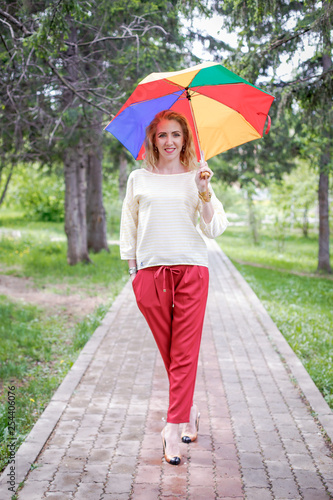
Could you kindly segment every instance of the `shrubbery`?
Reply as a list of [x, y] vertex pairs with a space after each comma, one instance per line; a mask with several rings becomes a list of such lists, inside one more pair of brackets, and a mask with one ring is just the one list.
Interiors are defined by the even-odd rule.
[[14, 209], [22, 209], [28, 214], [30, 219], [45, 221], [60, 222], [64, 220], [64, 199], [65, 191], [64, 178], [53, 173], [46, 172], [34, 165], [17, 167], [15, 174], [12, 179], [6, 201], [6, 207]]

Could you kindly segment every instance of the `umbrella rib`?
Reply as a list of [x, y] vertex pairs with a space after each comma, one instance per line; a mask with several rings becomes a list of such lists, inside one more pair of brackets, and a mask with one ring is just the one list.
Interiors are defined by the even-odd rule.
[[[145, 103], [147, 102], [156, 100], [156, 98], [154, 97], [152, 98], [136, 102], [131, 103], [128, 107], [130, 107], [134, 106], [138, 104]], [[178, 91], [173, 92], [170, 94], [167, 95], [174, 95], [181, 90], [183, 90], [181, 89]], [[180, 95], [179, 98], [181, 97]], [[161, 97], [163, 97], [162, 95]]]

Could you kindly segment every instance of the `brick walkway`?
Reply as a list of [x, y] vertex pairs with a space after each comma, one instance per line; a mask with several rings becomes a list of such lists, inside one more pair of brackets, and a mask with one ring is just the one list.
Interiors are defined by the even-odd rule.
[[[16, 461], [16, 479], [18, 483], [26, 477], [24, 485], [17, 497], [22, 500], [60, 499], [99, 500], [153, 500], [164, 499], [208, 500], [212, 499], [237, 500], [293, 499], [316, 500], [333, 498], [333, 459], [323, 437], [323, 430], [333, 440], [333, 415], [302, 366], [250, 288], [214, 242], [209, 242], [211, 284], [198, 371], [195, 399], [201, 411], [200, 430], [198, 441], [189, 445], [181, 444], [183, 458], [180, 466], [174, 467], [162, 461], [161, 430], [165, 423], [168, 386], [166, 375], [152, 337], [136, 305], [130, 283], [126, 285], [103, 322], [83, 350], [79, 358], [17, 454]], [[6, 471], [1, 475], [0, 500], [8, 498]]]

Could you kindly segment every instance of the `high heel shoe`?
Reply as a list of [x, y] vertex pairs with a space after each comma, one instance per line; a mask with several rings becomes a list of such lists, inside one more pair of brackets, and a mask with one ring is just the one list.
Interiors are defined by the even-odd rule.
[[163, 447], [163, 452], [165, 460], [172, 465], [179, 465], [181, 461], [181, 457], [182, 456], [178, 455], [171, 457], [171, 456], [166, 454], [166, 443], [165, 434], [165, 430], [164, 428], [161, 434]]
[[196, 432], [193, 434], [190, 433], [185, 430], [186, 424], [184, 426], [183, 431], [181, 435], [182, 442], [188, 444], [195, 441], [197, 438], [199, 427], [200, 414], [198, 411], [196, 418]]

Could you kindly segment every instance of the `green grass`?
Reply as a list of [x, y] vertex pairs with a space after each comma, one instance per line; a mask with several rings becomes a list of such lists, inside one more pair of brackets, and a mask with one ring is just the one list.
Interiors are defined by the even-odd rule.
[[50, 239], [37, 237], [32, 232], [19, 238], [9, 235], [3, 235], [0, 239], [0, 266], [6, 274], [13, 274], [20, 277], [30, 277], [40, 286], [46, 283], [67, 283], [71, 285], [78, 285], [83, 288], [98, 284], [103, 286], [107, 286], [124, 276], [126, 269], [126, 262], [120, 261], [118, 245], [110, 245], [110, 252], [103, 251], [91, 256], [93, 264], [80, 263], [75, 266], [68, 266], [66, 258], [67, 243], [63, 241], [50, 241]]
[[[230, 226], [217, 240], [227, 255], [229, 252], [234, 260], [259, 264], [263, 266], [284, 270], [297, 272], [314, 273], [317, 267], [318, 243], [318, 237], [312, 234], [307, 238], [303, 237], [300, 232], [290, 233], [286, 233], [283, 244], [283, 249], [279, 249], [279, 241], [281, 245], [281, 239], [274, 238], [274, 226], [262, 231], [260, 237], [260, 244], [257, 246], [253, 244], [248, 228], [244, 227], [236, 227]], [[333, 248], [333, 239], [331, 245], [331, 252]]]
[[[0, 273], [31, 278], [36, 286], [54, 285], [53, 292], [60, 292], [71, 293], [83, 292], [87, 295], [99, 295], [101, 292], [108, 302], [78, 323], [69, 325], [66, 315], [52, 313], [42, 308], [15, 303], [4, 296], [0, 297], [0, 471], [7, 463], [9, 438], [8, 431], [8, 408], [7, 401], [8, 387], [15, 386], [16, 404], [16, 443], [18, 448], [48, 403], [55, 391], [74, 362], [82, 348], [100, 323], [115, 297], [128, 279], [126, 262], [120, 261], [118, 245], [111, 245], [109, 253], [105, 251], [90, 256], [94, 264], [80, 264], [76, 266], [68, 266], [66, 256], [67, 247], [62, 223], [52, 223], [28, 221], [19, 213], [2, 213], [0, 217]], [[58, 284], [62, 285], [61, 289], [57, 289]]]
[[[303, 364], [332, 409], [333, 407], [333, 281], [327, 277], [316, 277], [310, 274], [316, 269], [316, 263], [318, 242], [316, 238], [307, 239], [295, 234], [287, 236], [283, 253], [277, 251], [275, 240], [266, 233], [262, 239], [262, 243], [259, 248], [253, 245], [244, 228], [236, 228], [230, 227], [218, 241], [222, 248], [248, 282], [263, 303], [271, 317]], [[236, 261], [244, 261], [255, 265], [247, 265], [241, 264]], [[259, 266], [267, 266], [273, 269], [268, 269]], [[292, 274], [296, 270], [300, 275]]]
[[44, 222], [40, 221], [32, 220], [23, 213], [25, 212], [11, 211], [3, 209], [0, 212], [0, 229], [6, 230], [10, 232], [11, 230], [26, 232], [33, 232], [38, 235], [42, 237], [59, 236], [65, 237], [64, 232], [64, 222]]

